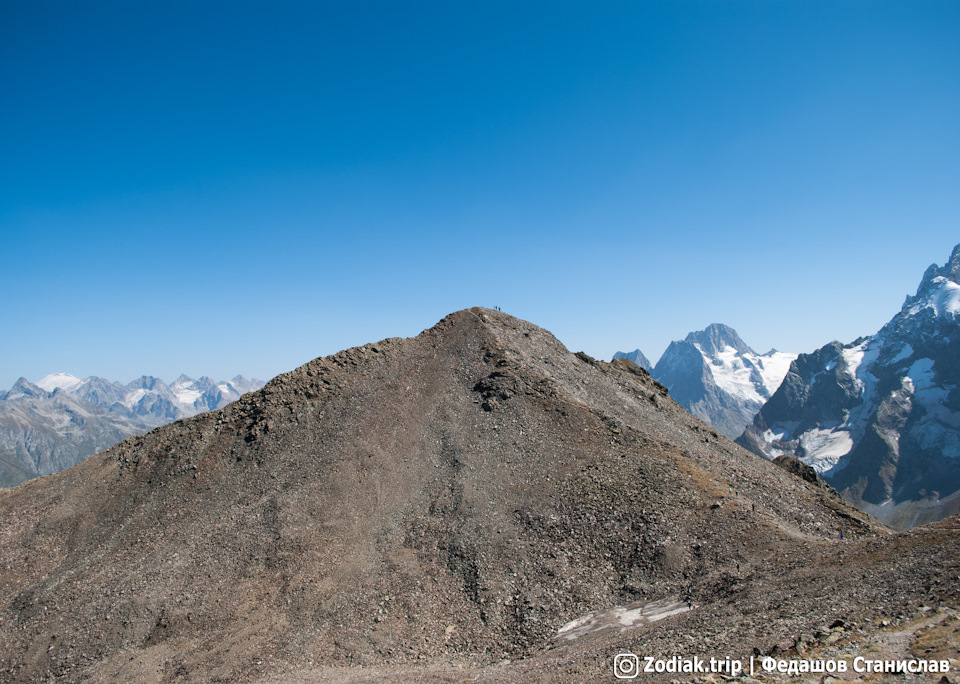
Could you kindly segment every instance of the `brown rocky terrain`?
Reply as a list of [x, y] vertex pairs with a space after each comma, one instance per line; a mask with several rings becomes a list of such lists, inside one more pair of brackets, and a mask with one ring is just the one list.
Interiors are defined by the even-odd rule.
[[505, 314], [478, 308], [456, 312], [414, 339], [389, 339], [312, 361], [223, 409], [159, 428], [64, 471], [0, 494], [0, 681], [579, 682], [612, 681], [615, 654], [745, 657], [756, 653], [845, 653], [858, 647], [943, 654], [957, 666], [955, 614], [960, 598], [959, 522], [955, 519], [897, 535], [845, 503], [832, 491], [750, 454], [683, 411], [647, 373], [625, 359], [606, 364], [566, 350], [549, 332]]

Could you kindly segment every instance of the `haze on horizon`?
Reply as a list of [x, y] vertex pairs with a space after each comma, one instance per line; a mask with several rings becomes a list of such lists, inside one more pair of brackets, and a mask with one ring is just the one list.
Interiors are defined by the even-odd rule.
[[246, 3], [40, 4], [16, 1], [0, 7], [0, 256], [6, 334], [0, 338], [0, 390], [59, 371], [127, 381], [142, 374], [269, 378], [318, 356], [385, 337], [415, 335], [455, 309], [493, 305], [552, 331], [567, 347], [604, 358], [639, 347], [654, 363], [669, 342], [716, 321], [729, 324], [755, 349], [802, 352], [876, 332], [914, 291], [927, 265], [944, 262], [960, 238], [960, 4], [949, 2], [720, 2], [416, 4]]

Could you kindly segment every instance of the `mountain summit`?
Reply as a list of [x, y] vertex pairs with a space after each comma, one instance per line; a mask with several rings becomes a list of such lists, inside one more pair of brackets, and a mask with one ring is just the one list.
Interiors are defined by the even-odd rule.
[[777, 393], [766, 403], [738, 442], [771, 458], [781, 454], [793, 455], [815, 468], [851, 501], [896, 528], [909, 527], [960, 512], [960, 245], [956, 246], [945, 266], [931, 265], [924, 274], [915, 295], [907, 297], [901, 309], [877, 334], [845, 344], [834, 342], [812, 353], [798, 356]]
[[[692, 635], [685, 647], [708, 654], [761, 647], [838, 619], [870, 619], [887, 605], [909, 611], [927, 597], [916, 586], [945, 588], [952, 545], [930, 536], [917, 571], [887, 573], [864, 561], [844, 580], [857, 540], [882, 548], [889, 534], [827, 489], [749, 454], [682, 410], [647, 373], [624, 359], [608, 364], [568, 351], [547, 331], [499, 312], [476, 308], [452, 314], [415, 338], [386, 340], [316, 359], [223, 408], [156, 429], [60, 473], [0, 493], [0, 669], [13, 679], [251, 681], [269, 677], [332, 676], [339, 681], [594, 681], [609, 676], [613, 655], [624, 648], [646, 653], [677, 653], [676, 631]], [[896, 562], [914, 562], [907, 543]]]
[[766, 354], [758, 354], [744, 342], [733, 328], [716, 322], [701, 331], [689, 333], [684, 340], [672, 342], [651, 372], [652, 376], [667, 387], [673, 399], [689, 411], [732, 439], [740, 435], [766, 400], [776, 391], [795, 355], [772, 350]]
[[690, 332], [683, 342], [696, 345], [706, 356], [717, 357], [731, 348], [740, 355], [747, 354], [757, 355], [740, 337], [734, 329], [724, 324], [714, 322], [702, 331]]

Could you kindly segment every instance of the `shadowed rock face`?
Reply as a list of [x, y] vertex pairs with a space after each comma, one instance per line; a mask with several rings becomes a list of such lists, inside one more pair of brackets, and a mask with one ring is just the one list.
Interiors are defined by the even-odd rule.
[[[0, 494], [0, 673], [9, 680], [250, 681], [291, 672], [343, 681], [379, 681], [405, 668], [430, 682], [468, 673], [479, 681], [580, 681], [607, 672], [616, 647], [677, 648], [657, 640], [686, 619], [704, 648], [762, 646], [878, 595], [909, 599], [873, 560], [845, 594], [832, 567], [851, 567], [835, 540], [884, 548], [888, 533], [835, 496], [744, 451], [684, 412], [647, 373], [624, 359], [608, 364], [568, 351], [548, 332], [502, 313], [474, 308], [455, 313], [414, 339], [389, 339], [312, 361], [223, 409], [156, 429], [68, 470]], [[574, 639], [555, 639], [559, 629], [583, 616], [622, 605], [642, 615], [644, 603], [688, 598], [697, 608], [638, 623], [630, 634], [605, 628]], [[908, 576], [913, 578], [952, 571], [946, 556]], [[506, 657], [515, 665], [491, 665]]]

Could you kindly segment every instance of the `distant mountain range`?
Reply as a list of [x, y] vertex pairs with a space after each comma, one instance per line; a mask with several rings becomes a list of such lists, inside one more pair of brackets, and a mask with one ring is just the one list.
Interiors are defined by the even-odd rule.
[[744, 446], [769, 458], [782, 454], [793, 455], [813, 467], [852, 502], [892, 526], [902, 528], [960, 513], [960, 244], [943, 267], [929, 266], [914, 296], [908, 296], [901, 309], [878, 333], [844, 344], [833, 342], [812, 353], [799, 355], [780, 386], [738, 441]]
[[34, 384], [21, 377], [8, 392], [0, 392], [0, 486], [13, 486], [33, 477], [50, 474], [71, 466], [129, 437], [173, 421], [225, 406], [243, 394], [261, 388], [264, 382], [237, 376], [233, 380], [216, 382], [205, 376], [198, 380], [182, 375], [169, 385], [156, 377], [144, 376], [125, 385], [94, 376], [82, 379], [63, 373], [46, 376]]
[[613, 358], [627, 358], [650, 371], [653, 378], [668, 388], [672, 398], [688, 411], [732, 439], [740, 435], [760, 408], [775, 392], [796, 355], [772, 350], [764, 354], [759, 354], [747, 345], [732, 327], [715, 323], [701, 331], [690, 333], [684, 340], [672, 342], [653, 368], [639, 349], [629, 353], [617, 352]]

